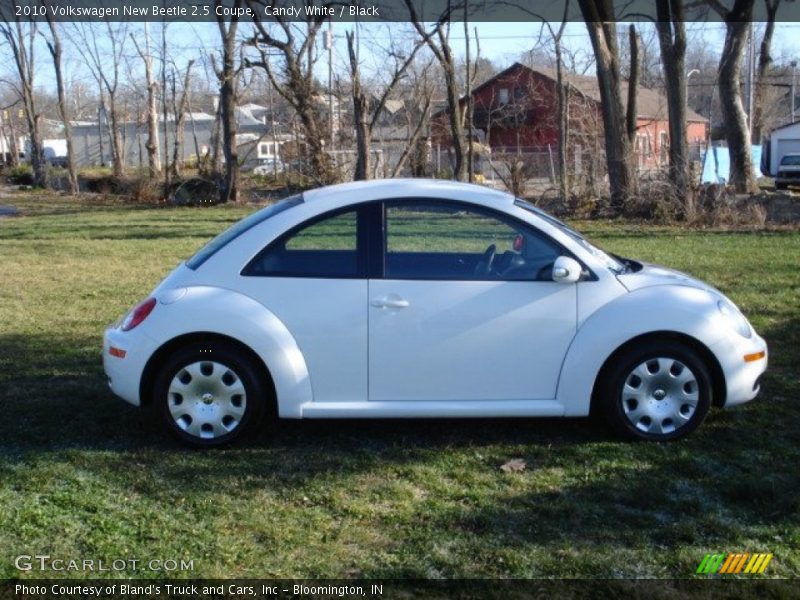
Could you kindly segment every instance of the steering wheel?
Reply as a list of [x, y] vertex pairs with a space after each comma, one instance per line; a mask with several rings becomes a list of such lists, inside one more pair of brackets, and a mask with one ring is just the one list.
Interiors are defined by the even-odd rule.
[[491, 244], [485, 251], [475, 267], [474, 275], [477, 277], [485, 277], [490, 274], [496, 253], [496, 244]]

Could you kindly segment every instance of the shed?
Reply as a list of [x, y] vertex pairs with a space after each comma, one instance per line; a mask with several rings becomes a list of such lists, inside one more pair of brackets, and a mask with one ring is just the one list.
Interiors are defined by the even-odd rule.
[[800, 153], [800, 121], [778, 127], [771, 131], [765, 143], [764, 152], [762, 158], [762, 170], [772, 176], [776, 175], [781, 158], [788, 153]]

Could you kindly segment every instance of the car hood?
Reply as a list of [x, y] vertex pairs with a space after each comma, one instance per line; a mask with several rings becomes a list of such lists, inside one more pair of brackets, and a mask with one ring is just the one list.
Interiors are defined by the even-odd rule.
[[679, 271], [667, 268], [659, 265], [642, 263], [642, 268], [635, 271], [623, 273], [617, 276], [619, 280], [628, 291], [633, 291], [647, 287], [662, 285], [679, 285], [693, 287], [717, 294], [722, 295], [717, 289], [704, 282]]

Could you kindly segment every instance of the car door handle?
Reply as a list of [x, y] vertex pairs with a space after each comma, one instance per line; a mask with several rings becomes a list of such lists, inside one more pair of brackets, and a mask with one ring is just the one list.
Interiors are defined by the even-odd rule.
[[409, 301], [398, 297], [383, 297], [371, 301], [371, 305], [375, 307], [382, 308], [405, 308], [409, 306]]

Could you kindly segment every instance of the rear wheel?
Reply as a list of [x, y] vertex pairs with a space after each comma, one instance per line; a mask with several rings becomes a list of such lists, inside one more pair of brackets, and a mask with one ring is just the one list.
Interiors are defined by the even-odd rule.
[[669, 341], [651, 341], [630, 349], [619, 356], [606, 372], [600, 386], [599, 400], [603, 414], [615, 430], [630, 438], [657, 441], [665, 441], [683, 437], [697, 428], [705, 418], [711, 405], [712, 387], [709, 372], [701, 358], [690, 348], [680, 343]]
[[198, 447], [212, 447], [230, 444], [253, 430], [261, 419], [267, 399], [267, 390], [258, 367], [251, 358], [230, 345], [216, 343], [197, 344], [181, 349], [169, 358], [160, 371], [155, 381], [153, 398], [160, 418], [169, 431], [183, 441]]

